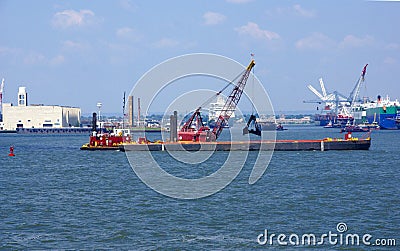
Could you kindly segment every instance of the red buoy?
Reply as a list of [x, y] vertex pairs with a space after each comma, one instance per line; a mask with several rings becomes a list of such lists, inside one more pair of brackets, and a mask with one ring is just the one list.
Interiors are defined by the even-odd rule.
[[10, 153], [7, 155], [12, 157], [15, 156], [14, 151], [14, 147], [12, 146], [10, 146]]

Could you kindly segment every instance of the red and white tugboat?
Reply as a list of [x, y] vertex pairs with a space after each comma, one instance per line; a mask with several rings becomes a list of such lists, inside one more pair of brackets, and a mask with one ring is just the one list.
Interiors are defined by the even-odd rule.
[[96, 113], [93, 113], [92, 126], [92, 130], [91, 135], [89, 139], [89, 143], [82, 145], [81, 150], [119, 150], [119, 146], [123, 143], [127, 143], [131, 142], [131, 137], [129, 129], [119, 129], [113, 128], [113, 132], [109, 133], [110, 132], [102, 132], [101, 130], [97, 130], [97, 117]]

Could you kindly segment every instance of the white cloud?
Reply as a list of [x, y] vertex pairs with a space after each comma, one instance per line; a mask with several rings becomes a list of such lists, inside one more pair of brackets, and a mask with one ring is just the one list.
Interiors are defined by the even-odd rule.
[[58, 65], [64, 62], [65, 58], [61, 54], [50, 59], [44, 54], [40, 52], [31, 50], [32, 51], [27, 51], [21, 48], [0, 47], [0, 58], [4, 56], [9, 63], [21, 65], [21, 64], [30, 65]]
[[395, 50], [400, 49], [400, 44], [396, 43], [390, 43], [386, 45], [385, 48], [391, 50]]
[[123, 27], [116, 30], [116, 36], [123, 39], [127, 39], [133, 41], [137, 41], [141, 39], [141, 35], [138, 34], [134, 29], [127, 27]]
[[62, 49], [65, 50], [84, 50], [88, 48], [89, 47], [88, 45], [81, 42], [77, 42], [69, 40], [67, 40], [62, 43]]
[[63, 10], [65, 11], [58, 12], [54, 14], [52, 22], [53, 26], [57, 28], [66, 28], [76, 26], [83, 26], [91, 24], [95, 22], [95, 15], [93, 11], [89, 10], [82, 10], [78, 11], [72, 10]]
[[32, 52], [34, 51], [30, 52], [23, 58], [23, 63], [28, 65], [32, 65], [36, 64], [45, 63], [46, 59], [46, 58], [43, 54], [36, 52]]
[[4, 47], [0, 47], [0, 55], [16, 55], [20, 53], [21, 51], [20, 49], [14, 48]]
[[311, 18], [315, 16], [315, 12], [312, 10], [307, 10], [302, 7], [298, 4], [294, 5], [292, 6], [294, 7], [292, 7], [296, 14], [297, 14], [304, 17]]
[[268, 9], [265, 13], [269, 16], [286, 16], [284, 17], [291, 16], [298, 16], [306, 18], [312, 18], [316, 16], [316, 11], [314, 10], [305, 9], [305, 8], [298, 4], [297, 4], [287, 7], [278, 7], [274, 9]]
[[397, 50], [400, 49], [400, 44], [396, 43], [388, 43], [385, 47], [385, 49], [393, 50]]
[[135, 4], [133, 4], [131, 0], [120, 0], [119, 3], [122, 8], [128, 11], [132, 12], [136, 10], [136, 8]]
[[368, 35], [363, 38], [360, 38], [353, 35], [348, 35], [344, 37], [344, 39], [340, 42], [339, 47], [342, 48], [352, 48], [359, 47], [370, 46], [374, 44], [374, 39], [372, 36], [368, 36]]
[[336, 46], [336, 43], [331, 39], [327, 36], [321, 33], [314, 33], [309, 36], [301, 39], [299, 40], [295, 43], [295, 47], [298, 49], [307, 50], [307, 49], [318, 50], [331, 48]]
[[316, 32], [307, 37], [300, 39], [294, 44], [297, 49], [308, 50], [331, 50], [333, 49], [338, 50], [359, 49], [363, 48], [384, 49], [393, 49], [400, 48], [397, 44], [386, 44], [382, 42], [377, 41], [373, 36], [367, 35], [363, 37], [358, 37], [354, 35], [347, 35], [342, 39], [338, 42], [325, 35], [326, 34]]
[[51, 59], [49, 63], [54, 66], [57, 65], [59, 65], [65, 62], [65, 57], [63, 55], [59, 55]]
[[391, 57], [386, 57], [383, 62], [385, 63], [383, 64], [393, 65], [397, 63], [397, 60], [395, 58]]
[[235, 29], [238, 33], [239, 35], [250, 36], [256, 39], [267, 40], [279, 39], [280, 38], [279, 34], [276, 33], [271, 31], [261, 29], [258, 25], [258, 24], [252, 22], [248, 22], [247, 25], [244, 25]]
[[215, 25], [221, 23], [226, 20], [226, 16], [223, 15], [219, 13], [215, 12], [207, 12], [203, 15], [204, 23], [204, 24], [209, 25]]
[[168, 38], [163, 38], [158, 41], [154, 43], [153, 44], [154, 47], [158, 48], [162, 48], [175, 47], [179, 45], [179, 42], [176, 40]]
[[129, 36], [133, 33], [133, 29], [128, 27], [125, 27], [117, 29], [116, 35], [120, 37], [125, 37]]
[[240, 4], [247, 3], [252, 1], [254, 0], [227, 0], [225, 1], [229, 3]]

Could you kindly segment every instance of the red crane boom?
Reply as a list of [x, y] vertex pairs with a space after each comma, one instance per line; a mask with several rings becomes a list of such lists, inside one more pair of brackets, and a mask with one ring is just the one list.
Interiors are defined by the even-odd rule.
[[[201, 107], [197, 108], [196, 110], [186, 122], [178, 133], [178, 137], [180, 141], [198, 141], [202, 142], [209, 141], [216, 141], [220, 135], [222, 131], [224, 126], [228, 124], [228, 121], [232, 114], [234, 112], [243, 92], [248, 78], [251, 71], [255, 64], [255, 60], [251, 60], [250, 64], [249, 64], [229, 96], [218, 118], [212, 131], [206, 126], [204, 126], [201, 118], [200, 111]], [[196, 121], [196, 129], [192, 126], [194, 121]], [[217, 93], [220, 94], [221, 92]]]
[[215, 124], [215, 126], [212, 131], [215, 136], [215, 139], [217, 139], [221, 133], [223, 129], [224, 126], [227, 125], [228, 121], [232, 114], [235, 110], [238, 103], [240, 99], [248, 79], [250, 73], [255, 64], [255, 60], [252, 60], [241, 77], [229, 96]]

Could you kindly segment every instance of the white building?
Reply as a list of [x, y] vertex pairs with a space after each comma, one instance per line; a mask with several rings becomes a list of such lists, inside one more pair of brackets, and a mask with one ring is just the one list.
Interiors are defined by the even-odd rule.
[[18, 104], [16, 107], [10, 103], [3, 103], [2, 109], [3, 119], [3, 130], [14, 130], [18, 127], [27, 128], [56, 128], [80, 126], [81, 108], [62, 106], [28, 105], [27, 93], [25, 87], [19, 87], [18, 96]]

